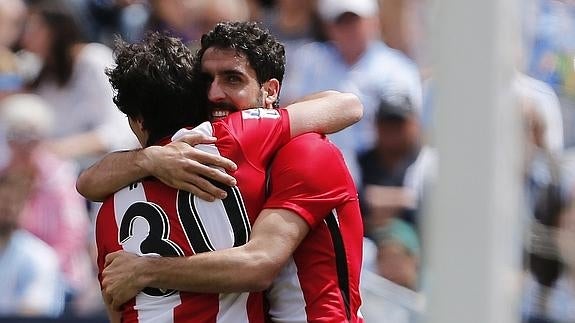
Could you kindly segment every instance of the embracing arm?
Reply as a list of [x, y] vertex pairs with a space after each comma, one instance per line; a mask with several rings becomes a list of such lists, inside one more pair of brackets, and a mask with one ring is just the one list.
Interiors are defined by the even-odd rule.
[[145, 287], [151, 287], [203, 293], [259, 291], [268, 288], [286, 262], [309, 231], [309, 226], [301, 217], [290, 211], [281, 209], [265, 209], [259, 215], [253, 227], [249, 242], [243, 246], [199, 254], [189, 257], [141, 257], [121, 251], [106, 256], [106, 267], [103, 272], [102, 286], [105, 297], [116, 309]]
[[[144, 177], [153, 175], [169, 186], [188, 191], [200, 198], [211, 202], [216, 198], [225, 198], [225, 192], [201, 176], [205, 176], [218, 182], [231, 186], [235, 185], [235, 178], [206, 165], [216, 166], [229, 170], [235, 170], [236, 166], [233, 162], [220, 156], [212, 155], [191, 147], [201, 143], [213, 143], [216, 138], [208, 138], [199, 134], [189, 134], [180, 140], [171, 143], [163, 147], [150, 147], [133, 151], [111, 153], [91, 167], [81, 173], [76, 184], [77, 191], [89, 200], [100, 201], [127, 185]], [[291, 132], [292, 137], [308, 132], [331, 133], [338, 131], [360, 120], [363, 113], [363, 107], [356, 95], [349, 93], [342, 93], [335, 91], [325, 91], [310, 95], [288, 106]]]
[[201, 199], [211, 201], [215, 198], [223, 198], [224, 191], [220, 189], [199, 175], [200, 174], [227, 185], [235, 185], [235, 179], [225, 173], [206, 165], [212, 165], [229, 170], [234, 170], [238, 167], [231, 161], [222, 157], [207, 153], [194, 148], [191, 146], [202, 143], [212, 143], [216, 139], [197, 134], [188, 134], [179, 141], [175, 141], [163, 147], [153, 146], [138, 150], [114, 152], [107, 155], [101, 160], [81, 173], [76, 184], [77, 191], [88, 199], [95, 201], [101, 201], [110, 195], [129, 184], [152, 174], [168, 185], [189, 191]]
[[292, 138], [307, 132], [316, 132], [326, 134], [333, 133], [343, 129], [359, 121], [363, 115], [363, 106], [357, 96], [351, 93], [343, 93], [335, 91], [325, 91], [323, 92], [315, 93], [305, 97], [300, 100], [289, 105], [286, 108], [289, 112], [291, 132]]
[[82, 172], [78, 178], [76, 185], [77, 191], [89, 200], [98, 201], [102, 201], [109, 195], [125, 186], [126, 182], [130, 183], [149, 175], [143, 166], [145, 155], [141, 149], [138, 150], [124, 151], [120, 151], [109, 153], [100, 161]]

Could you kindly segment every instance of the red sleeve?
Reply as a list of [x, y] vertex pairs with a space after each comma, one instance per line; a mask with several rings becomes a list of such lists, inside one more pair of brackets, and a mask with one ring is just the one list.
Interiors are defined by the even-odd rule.
[[98, 280], [101, 282], [102, 277], [101, 274], [104, 268], [105, 260], [106, 255], [110, 253], [121, 249], [121, 248], [118, 242], [118, 232], [114, 210], [114, 196], [107, 198], [100, 208], [100, 209], [96, 218], [95, 233], [97, 251]]
[[220, 132], [216, 129], [220, 126], [227, 127], [226, 133], [233, 137], [233, 140], [221, 140], [219, 145], [239, 145], [243, 148], [241, 150], [247, 159], [251, 161], [263, 161], [266, 165], [276, 151], [290, 140], [291, 134], [288, 111], [285, 109], [267, 109], [259, 108], [246, 110], [229, 115], [222, 123], [214, 122], [214, 128], [217, 136], [220, 140]]
[[345, 202], [357, 199], [357, 191], [340, 151], [322, 135], [311, 133], [295, 138], [279, 150], [272, 163], [270, 171], [270, 195], [263, 208], [278, 208], [287, 209], [298, 214], [313, 228], [328, 215], [330, 211]]

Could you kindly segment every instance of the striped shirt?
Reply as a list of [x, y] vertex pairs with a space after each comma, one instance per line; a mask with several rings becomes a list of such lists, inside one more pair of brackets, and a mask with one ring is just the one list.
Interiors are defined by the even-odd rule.
[[[192, 130], [219, 138], [215, 144], [196, 146], [202, 150], [229, 158], [238, 164], [238, 170], [231, 174], [237, 179], [238, 185], [228, 189], [228, 198], [212, 202], [203, 201], [187, 192], [175, 190], [152, 178], [130, 185], [105, 201], [98, 215], [96, 225], [96, 236], [98, 248], [98, 264], [101, 276], [106, 254], [121, 249], [141, 255], [154, 256], [186, 256], [241, 245], [247, 242], [252, 224], [262, 208], [265, 196], [265, 181], [266, 167], [276, 150], [290, 139], [289, 119], [285, 110], [252, 109], [236, 113], [212, 124], [206, 122]], [[263, 293], [202, 294], [146, 288], [124, 307], [123, 322], [179, 323], [184, 322], [245, 323], [264, 322]], [[185, 129], [174, 136], [182, 135]]]

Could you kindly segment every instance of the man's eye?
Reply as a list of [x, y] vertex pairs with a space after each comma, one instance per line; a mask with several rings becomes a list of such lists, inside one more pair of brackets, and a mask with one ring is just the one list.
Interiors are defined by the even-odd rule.
[[237, 83], [241, 82], [241, 78], [239, 76], [231, 75], [227, 77], [227, 81], [230, 83]]

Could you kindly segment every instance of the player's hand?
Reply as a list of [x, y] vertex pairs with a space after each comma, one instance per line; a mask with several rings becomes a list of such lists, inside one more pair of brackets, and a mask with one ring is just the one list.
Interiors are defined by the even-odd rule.
[[118, 251], [113, 253], [108, 254], [105, 259], [105, 268], [102, 273], [102, 293], [105, 302], [115, 310], [119, 311], [124, 303], [136, 296], [146, 286], [139, 286], [139, 282], [136, 273], [142, 257], [123, 251]]
[[193, 147], [198, 144], [207, 144], [214, 143], [216, 138], [195, 133], [193, 134], [188, 134], [177, 140], [163, 147], [154, 146], [146, 148], [144, 152], [149, 162], [146, 167], [149, 172], [167, 185], [175, 188], [185, 190], [206, 201], [212, 201], [217, 198], [222, 199], [226, 196], [225, 191], [217, 187], [206, 179], [211, 179], [226, 185], [231, 186], [236, 185], [236, 180], [231, 176], [219, 170], [206, 165], [219, 167], [230, 171], [234, 171], [238, 168], [233, 162], [223, 157], [208, 153]]

